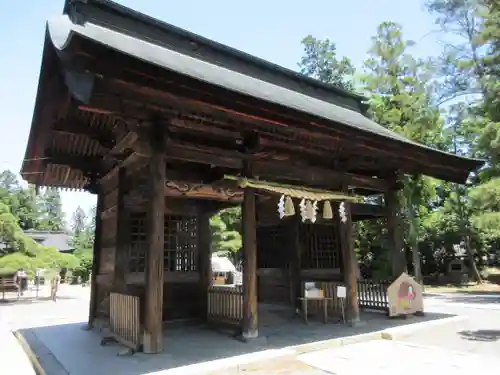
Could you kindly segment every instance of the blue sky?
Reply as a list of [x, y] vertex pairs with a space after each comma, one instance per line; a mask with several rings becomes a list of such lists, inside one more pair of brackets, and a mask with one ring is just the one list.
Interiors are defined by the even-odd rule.
[[[438, 34], [429, 32], [436, 29], [431, 16], [426, 13], [421, 0], [310, 0], [306, 1], [260, 0], [245, 2], [222, 0], [190, 0], [176, 1], [154, 0], [122, 0], [122, 4], [165, 21], [289, 68], [296, 69], [302, 53], [300, 40], [309, 33], [318, 38], [329, 38], [337, 44], [339, 54], [348, 56], [359, 68], [370, 44], [370, 37], [375, 34], [376, 28], [382, 21], [393, 21], [403, 24], [406, 38], [417, 42], [414, 53], [419, 56], [436, 55], [439, 51]], [[0, 111], [2, 118], [0, 125], [0, 168], [19, 172], [29, 131], [38, 79], [46, 20], [61, 13], [64, 0], [34, 0], [28, 1], [0, 0], [0, 90]], [[69, 215], [80, 205], [87, 211], [96, 200], [92, 195], [81, 193], [62, 193], [64, 210]]]

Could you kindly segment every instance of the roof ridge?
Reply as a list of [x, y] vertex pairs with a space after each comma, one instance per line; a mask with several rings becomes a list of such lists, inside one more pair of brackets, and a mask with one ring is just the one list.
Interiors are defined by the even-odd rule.
[[325, 83], [288, 68], [282, 66], [236, 48], [225, 45], [221, 43], [159, 19], [153, 17], [136, 10], [120, 4], [111, 0], [66, 0], [63, 13], [70, 15], [70, 6], [79, 3], [89, 5], [93, 5], [122, 15], [126, 17], [145, 24], [177, 35], [181, 37], [190, 39], [198, 43], [204, 44], [209, 47], [258, 66], [258, 67], [280, 73], [290, 78], [299, 80], [312, 86], [339, 95], [339, 97], [350, 98], [356, 100], [361, 107], [360, 109], [367, 109], [365, 103], [369, 99], [362, 94], [347, 90], [334, 85]]

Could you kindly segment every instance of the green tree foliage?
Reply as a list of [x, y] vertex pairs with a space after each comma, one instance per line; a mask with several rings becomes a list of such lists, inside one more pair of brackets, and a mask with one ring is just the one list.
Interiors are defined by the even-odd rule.
[[[401, 26], [392, 22], [384, 22], [378, 28], [377, 33], [372, 39], [372, 45], [364, 64], [365, 74], [362, 80], [365, 85], [365, 91], [369, 94], [371, 116], [380, 124], [412, 140], [425, 144], [439, 147], [443, 147], [442, 124], [438, 108], [431, 105], [431, 98], [426, 84], [429, 80], [431, 71], [428, 62], [417, 59], [409, 52], [414, 43], [404, 39]], [[416, 275], [420, 279], [420, 263], [418, 246], [419, 238], [422, 234], [421, 222], [422, 216], [426, 213], [425, 204], [435, 198], [434, 185], [430, 179], [423, 177], [404, 178], [404, 187], [401, 193], [400, 206], [407, 208], [403, 213], [406, 219], [407, 228], [405, 238], [413, 255], [413, 264]]]
[[74, 255], [60, 253], [57, 249], [48, 247], [42, 246], [24, 233], [25, 229], [33, 229], [62, 228], [63, 221], [59, 194], [51, 193], [40, 198], [36, 197], [33, 187], [29, 186], [25, 188], [20, 185], [15, 175], [9, 171], [5, 171], [0, 174], [0, 270], [15, 271], [20, 268], [24, 268], [29, 274], [33, 274], [37, 268], [52, 270], [64, 268], [73, 269], [80, 267], [80, 262]]
[[240, 250], [242, 245], [242, 239], [240, 234], [241, 220], [241, 207], [235, 207], [222, 210], [217, 214], [210, 218], [210, 223], [212, 238], [211, 251], [214, 253], [219, 253], [223, 254], [234, 253]]
[[52, 189], [47, 189], [41, 194], [40, 205], [40, 211], [42, 214], [41, 219], [39, 225], [39, 229], [47, 230], [52, 231], [60, 231], [64, 229], [63, 215], [62, 208], [62, 204], [60, 195], [58, 190]]
[[74, 271], [74, 275], [81, 277], [82, 281], [88, 281], [92, 270], [93, 256], [93, 248], [95, 229], [95, 216], [96, 208], [94, 207], [90, 210], [89, 219], [81, 207], [78, 207], [72, 217], [73, 241], [73, 245], [75, 248], [74, 256], [79, 260], [79, 266]]
[[301, 40], [304, 50], [304, 54], [299, 64], [300, 69], [302, 73], [325, 83], [330, 84], [343, 89], [353, 89], [352, 81], [355, 70], [350, 60], [345, 57], [338, 59], [337, 54], [336, 47], [334, 43], [327, 39], [323, 40], [319, 40], [310, 35]]
[[[299, 65], [303, 73], [327, 83], [345, 87], [341, 82], [349, 82], [353, 75], [370, 101], [369, 115], [380, 124], [410, 139], [448, 152], [485, 159], [487, 166], [472, 177], [465, 187], [447, 183], [426, 177], [404, 178], [404, 187], [400, 193], [405, 243], [414, 256], [414, 264], [421, 264], [425, 275], [446, 272], [449, 261], [466, 251], [473, 277], [479, 278], [474, 266], [476, 262], [482, 263], [485, 255], [500, 254], [500, 194], [500, 60], [500, 2], [496, 0], [428, 0], [425, 6], [434, 17], [441, 35], [443, 50], [439, 58], [419, 59], [410, 53], [413, 42], [405, 40], [402, 27], [392, 22], [383, 22], [377, 29], [362, 70], [355, 73], [350, 63], [343, 66], [342, 61], [350, 62], [347, 58], [338, 59], [334, 44], [327, 39], [322, 41], [308, 35], [303, 41], [304, 55]], [[356, 245], [359, 258], [378, 278], [391, 272], [385, 222], [375, 220], [355, 223]]]

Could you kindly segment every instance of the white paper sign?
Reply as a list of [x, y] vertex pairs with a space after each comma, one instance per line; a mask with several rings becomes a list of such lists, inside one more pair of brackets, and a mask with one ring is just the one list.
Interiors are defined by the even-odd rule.
[[316, 287], [315, 282], [305, 282], [304, 285], [305, 290], [308, 290], [312, 289]]
[[344, 286], [337, 286], [337, 289], [336, 293], [338, 298], [346, 298], [346, 287]]

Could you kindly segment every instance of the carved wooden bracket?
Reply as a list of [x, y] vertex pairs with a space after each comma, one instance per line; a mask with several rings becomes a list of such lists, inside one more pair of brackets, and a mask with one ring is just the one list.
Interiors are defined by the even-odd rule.
[[[243, 198], [243, 191], [207, 184], [183, 181], [165, 180], [165, 196], [176, 197], [181, 197], [195, 199], [202, 199], [236, 203], [242, 202]], [[143, 201], [147, 199], [147, 193], [143, 186], [137, 186], [131, 193], [127, 199], [135, 202], [139, 201]]]

